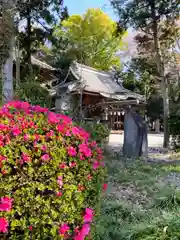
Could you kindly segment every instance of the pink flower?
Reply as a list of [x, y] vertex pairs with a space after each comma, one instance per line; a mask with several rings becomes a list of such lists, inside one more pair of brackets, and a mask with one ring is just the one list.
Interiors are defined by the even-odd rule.
[[47, 150], [47, 146], [43, 145], [42, 144], [41, 149], [42, 151], [46, 151]]
[[77, 152], [75, 148], [71, 146], [72, 147], [68, 147], [68, 155], [72, 157], [75, 157], [77, 154]]
[[63, 177], [62, 176], [58, 176], [58, 178], [57, 182], [61, 188], [63, 185]]
[[36, 112], [42, 112], [43, 113], [48, 112], [48, 108], [43, 108], [40, 106], [37, 105], [33, 107], [33, 110]]
[[0, 130], [3, 131], [7, 131], [8, 130], [8, 126], [3, 124], [0, 124]]
[[70, 230], [70, 226], [69, 228], [68, 224], [64, 224], [60, 226], [58, 232], [59, 230], [59, 235], [63, 235], [69, 231]]
[[93, 218], [93, 214], [94, 214], [93, 210], [90, 208], [86, 208], [86, 211], [84, 217], [84, 223], [88, 223], [92, 222]]
[[30, 162], [31, 160], [31, 158], [25, 153], [23, 153], [22, 156], [22, 162]]
[[11, 141], [9, 136], [6, 136], [5, 139], [5, 144], [10, 144]]
[[4, 211], [5, 212], [10, 212], [12, 208], [12, 205], [13, 199], [12, 199], [8, 197], [2, 197], [1, 199], [0, 208], [0, 212]]
[[61, 197], [62, 196], [62, 192], [58, 191], [60, 192], [57, 192], [56, 195], [57, 197]]
[[69, 117], [65, 115], [60, 115], [60, 117], [63, 121], [63, 122], [67, 124], [71, 124], [72, 123], [72, 119]]
[[56, 127], [56, 128], [58, 132], [63, 133], [65, 132], [65, 127], [67, 127], [63, 124], [59, 125]]
[[103, 158], [103, 156], [102, 155], [98, 155], [96, 158], [99, 160], [102, 160]]
[[81, 230], [77, 232], [76, 236], [75, 236], [74, 240], [84, 240], [87, 235], [88, 237], [90, 230], [90, 225], [88, 224], [84, 224]]
[[105, 192], [107, 190], [108, 186], [107, 182], [106, 184], [105, 182], [103, 185], [103, 191]]
[[67, 130], [65, 135], [67, 136], [71, 136], [70, 130]]
[[48, 161], [50, 158], [49, 154], [45, 154], [40, 158], [44, 161]]
[[78, 127], [72, 127], [72, 131], [71, 129], [73, 135], [79, 135], [80, 131]]
[[24, 140], [27, 141], [28, 141], [29, 137], [29, 135], [27, 134], [24, 135]]
[[69, 164], [70, 168], [73, 168], [77, 166], [77, 163], [75, 162], [70, 162]]
[[4, 156], [0, 155], [0, 163], [2, 161], [6, 161], [8, 159]]
[[33, 229], [33, 227], [31, 226], [29, 226], [29, 230], [32, 231]]
[[46, 136], [48, 138], [55, 136], [54, 135], [54, 131], [53, 130], [49, 130], [51, 131], [47, 133]]
[[84, 157], [81, 153], [80, 155], [80, 160], [83, 161], [86, 159]]
[[21, 130], [17, 127], [13, 127], [12, 130], [13, 135], [16, 136], [17, 136], [21, 134]]
[[59, 165], [60, 169], [64, 169], [68, 166], [64, 163], [63, 163]]
[[85, 236], [89, 236], [88, 235], [90, 231], [90, 224], [84, 224], [81, 230], [81, 234]]
[[97, 143], [94, 141], [92, 142], [91, 143], [91, 147], [97, 147]]
[[98, 161], [94, 161], [93, 165], [93, 169], [96, 170], [98, 167], [99, 169], [99, 162]]
[[59, 123], [59, 121], [55, 113], [51, 112], [49, 112], [48, 115], [48, 122], [54, 124]]
[[84, 154], [85, 157], [91, 157], [92, 155], [92, 151], [91, 150], [86, 143], [82, 143], [84, 144], [80, 144], [79, 147], [79, 152], [83, 154]]
[[102, 155], [103, 152], [101, 148], [97, 148], [97, 153], [101, 155]]
[[103, 162], [102, 162], [99, 164], [103, 167], [105, 167], [105, 163]]
[[2, 141], [0, 141], [0, 147], [3, 147], [4, 146], [4, 142]]
[[89, 178], [87, 179], [91, 181], [92, 180], [92, 176], [90, 175], [89, 174], [87, 178]]
[[0, 219], [0, 233], [7, 233], [8, 232], [8, 228], [9, 224], [6, 218], [2, 217]]
[[84, 240], [85, 239], [85, 235], [84, 237], [81, 233], [78, 233], [74, 238], [74, 240]]
[[39, 141], [40, 140], [40, 136], [36, 134], [33, 136], [35, 137], [35, 141]]

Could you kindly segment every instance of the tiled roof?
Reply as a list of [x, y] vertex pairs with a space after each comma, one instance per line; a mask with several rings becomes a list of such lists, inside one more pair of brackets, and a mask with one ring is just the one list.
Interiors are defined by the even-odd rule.
[[[71, 71], [76, 78], [81, 84], [81, 88], [82, 88], [86, 91], [97, 93], [99, 93], [105, 97], [120, 100], [131, 98], [142, 100], [144, 100], [144, 97], [140, 95], [134, 93], [126, 89], [121, 85], [115, 81], [112, 73], [108, 72], [99, 71], [90, 67], [81, 64], [75, 63], [71, 66]], [[72, 89], [71, 87], [71, 90], [76, 90], [78, 86], [76, 86]]]
[[31, 55], [31, 60], [32, 64], [41, 67], [39, 68], [47, 69], [51, 71], [55, 71], [58, 70], [54, 68], [48, 64], [44, 62], [39, 60], [36, 58], [32, 56]]

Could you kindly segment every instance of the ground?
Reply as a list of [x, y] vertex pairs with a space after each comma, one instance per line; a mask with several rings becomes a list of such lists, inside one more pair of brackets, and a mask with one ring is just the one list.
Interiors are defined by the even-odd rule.
[[[109, 145], [110, 152], [106, 150], [106, 163], [108, 171], [108, 188], [106, 193], [103, 197], [101, 204], [101, 210], [99, 215], [97, 218], [95, 227], [96, 231], [95, 236], [93, 236], [93, 240], [180, 240], [180, 164], [177, 162], [176, 164], [169, 162], [153, 163], [140, 160], [129, 160], [122, 157], [121, 153], [114, 153], [114, 149], [117, 150], [117, 146], [120, 147], [123, 143], [117, 140], [119, 136], [110, 136], [110, 141], [111, 149]], [[152, 142], [151, 148], [159, 149], [162, 147], [162, 135], [149, 135], [149, 138]], [[155, 141], [160, 144], [155, 145]], [[164, 152], [161, 156], [163, 157]]]
[[[149, 147], [151, 147], [162, 148], [163, 144], [163, 134], [161, 133], [159, 134], [148, 134], [148, 143]], [[109, 143], [114, 146], [122, 146], [123, 144], [123, 138], [124, 138], [123, 134], [111, 134], [109, 139]]]
[[[148, 134], [148, 150], [149, 160], [152, 161], [172, 161], [172, 153], [167, 151], [166, 149], [163, 149], [163, 134], [161, 133], [157, 134]], [[123, 138], [124, 138], [123, 134], [111, 134], [109, 138], [109, 146], [111, 146], [115, 151], [119, 151], [119, 149], [122, 149], [123, 143]]]

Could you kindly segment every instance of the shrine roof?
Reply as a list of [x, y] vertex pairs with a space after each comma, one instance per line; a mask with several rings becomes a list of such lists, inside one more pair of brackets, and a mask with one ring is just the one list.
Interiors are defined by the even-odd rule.
[[141, 101], [144, 101], [144, 96], [135, 93], [130, 91], [130, 90], [124, 88], [120, 83], [116, 81], [113, 73], [112, 72], [108, 72], [100, 71], [90, 67], [77, 63], [73, 63], [70, 68], [70, 69], [77, 81], [78, 79], [77, 83], [69, 84], [68, 88], [69, 88], [70, 91], [75, 91], [81, 89], [85, 91], [96, 93], [98, 93], [104, 97], [118, 100], [135, 99], [137, 99]]

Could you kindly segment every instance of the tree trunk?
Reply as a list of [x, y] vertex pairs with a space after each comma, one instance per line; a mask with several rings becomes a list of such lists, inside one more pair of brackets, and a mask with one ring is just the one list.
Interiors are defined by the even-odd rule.
[[13, 30], [14, 22], [14, 9], [16, 2], [15, 0], [5, 0], [1, 2], [2, 14], [2, 18], [6, 27], [4, 30], [4, 35], [0, 37], [6, 36], [5, 34], [9, 32], [8, 38], [7, 41], [7, 47], [3, 50], [7, 53], [6, 56], [2, 61], [1, 67], [2, 73], [2, 98], [3, 104], [8, 102], [12, 100], [13, 98], [13, 55], [14, 35]]
[[20, 85], [20, 52], [19, 45], [19, 41], [17, 38], [16, 45], [16, 85]]
[[164, 139], [163, 146], [164, 148], [168, 148], [169, 144], [169, 123], [168, 125], [169, 117], [169, 89], [168, 87], [167, 80], [166, 77], [162, 83], [162, 90], [163, 100], [164, 116], [163, 122], [164, 132]]
[[2, 98], [3, 104], [7, 103], [8, 102], [13, 100], [13, 52], [12, 49], [9, 55], [9, 58], [7, 59], [5, 63], [2, 67]]
[[33, 71], [32, 69], [31, 54], [31, 29], [32, 31], [31, 26], [31, 10], [29, 7], [27, 10], [27, 55], [28, 71], [29, 75], [32, 75]]
[[163, 99], [164, 118], [164, 140], [163, 147], [166, 148], [169, 146], [169, 130], [168, 126], [169, 112], [169, 92], [167, 80], [165, 74], [165, 70], [163, 61], [161, 55], [160, 47], [160, 43], [158, 33], [158, 24], [157, 20], [156, 11], [155, 0], [152, 0], [150, 4], [151, 5], [152, 23], [153, 24], [152, 26], [154, 45], [154, 49], [156, 57], [156, 63], [160, 79], [161, 79], [161, 87]]

